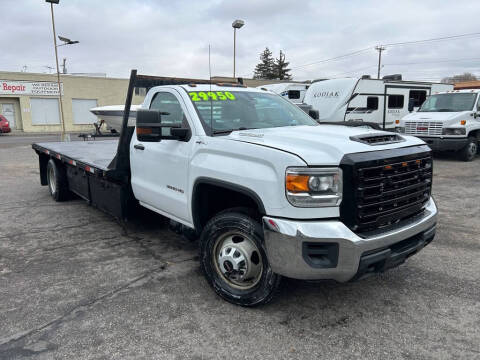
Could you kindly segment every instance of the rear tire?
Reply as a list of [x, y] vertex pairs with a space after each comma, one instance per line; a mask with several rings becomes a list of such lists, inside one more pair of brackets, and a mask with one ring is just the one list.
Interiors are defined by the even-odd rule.
[[477, 140], [475, 137], [468, 137], [468, 142], [463, 149], [460, 150], [460, 156], [461, 160], [466, 161], [472, 161], [475, 157], [477, 153], [478, 149], [478, 145]]
[[272, 272], [269, 265], [264, 245], [263, 232], [262, 226], [250, 216], [239, 212], [231, 211], [236, 209], [231, 209], [216, 215], [209, 221], [203, 230], [200, 239], [200, 252], [201, 264], [206, 278], [217, 294], [226, 300], [234, 304], [244, 306], [254, 306], [267, 303], [272, 300], [278, 289], [281, 281], [281, 276]]
[[54, 200], [58, 202], [67, 200], [69, 197], [69, 193], [68, 184], [65, 167], [58, 164], [52, 159], [50, 159], [47, 165], [47, 174], [48, 186], [50, 193]]

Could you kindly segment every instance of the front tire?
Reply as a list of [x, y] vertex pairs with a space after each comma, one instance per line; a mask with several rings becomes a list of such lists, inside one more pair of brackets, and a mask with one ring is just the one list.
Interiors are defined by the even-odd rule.
[[477, 153], [478, 149], [478, 145], [477, 140], [475, 137], [468, 137], [468, 142], [463, 149], [460, 150], [460, 158], [464, 161], [472, 161], [475, 157]]
[[58, 202], [67, 200], [69, 196], [68, 182], [65, 169], [63, 166], [59, 165], [52, 159], [50, 159], [47, 165], [47, 174], [48, 186], [50, 193], [54, 200]]
[[208, 281], [218, 295], [224, 299], [234, 304], [244, 306], [254, 306], [267, 303], [272, 300], [279, 287], [281, 279], [280, 275], [273, 273], [269, 265], [263, 241], [263, 230], [260, 224], [251, 217], [242, 213], [228, 210], [213, 217], [203, 229], [200, 240], [200, 249], [201, 265]]

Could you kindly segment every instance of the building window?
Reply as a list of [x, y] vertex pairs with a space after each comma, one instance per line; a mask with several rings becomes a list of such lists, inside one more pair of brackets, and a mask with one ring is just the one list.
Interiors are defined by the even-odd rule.
[[426, 99], [427, 93], [426, 91], [422, 90], [410, 90], [409, 95], [409, 99], [413, 99], [414, 107], [420, 107]]
[[57, 98], [30, 98], [31, 111], [32, 125], [45, 125], [60, 124], [59, 103]]
[[97, 99], [72, 99], [72, 103], [73, 121], [74, 124], [92, 124], [97, 122], [98, 120], [96, 116], [90, 112], [91, 108], [97, 107]]
[[399, 108], [403, 108], [404, 106], [404, 96], [402, 95], [389, 95], [388, 98], [388, 107], [392, 109]]
[[377, 110], [378, 108], [378, 106], [379, 100], [377, 96], [370, 96], [368, 97], [367, 98], [367, 109], [370, 110]]

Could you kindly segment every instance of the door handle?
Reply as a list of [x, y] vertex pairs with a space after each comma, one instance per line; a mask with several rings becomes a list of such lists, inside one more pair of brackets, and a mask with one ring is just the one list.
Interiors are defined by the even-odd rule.
[[136, 144], [135, 143], [134, 148], [139, 150], [143, 150], [146, 148], [141, 144]]

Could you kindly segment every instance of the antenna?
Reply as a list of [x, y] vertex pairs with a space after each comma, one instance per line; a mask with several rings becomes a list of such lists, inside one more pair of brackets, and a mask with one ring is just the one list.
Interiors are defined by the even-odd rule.
[[[208, 50], [209, 58], [208, 56], [209, 62], [209, 80], [210, 94], [212, 91], [212, 86], [211, 67], [211, 46], [209, 43]], [[210, 95], [210, 108], [211, 116], [210, 121], [211, 129], [211, 133], [213, 136], [213, 107], [212, 98]]]

